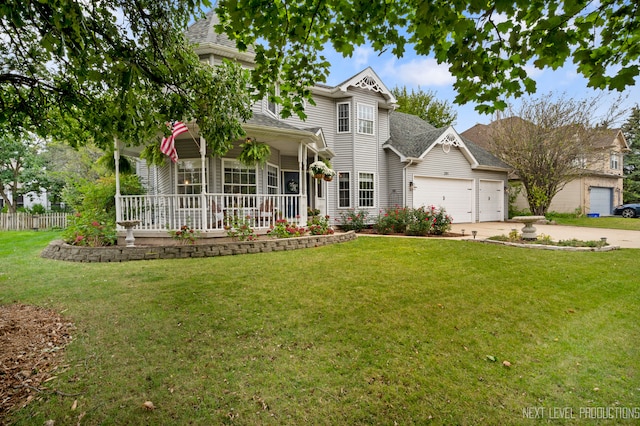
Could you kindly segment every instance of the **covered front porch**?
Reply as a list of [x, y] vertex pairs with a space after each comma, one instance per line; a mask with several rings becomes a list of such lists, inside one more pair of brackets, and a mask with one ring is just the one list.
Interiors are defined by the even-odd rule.
[[[271, 149], [270, 159], [262, 166], [247, 166], [237, 160], [240, 141], [223, 158], [208, 156], [206, 142], [198, 136], [197, 126], [189, 124], [189, 134], [176, 140], [179, 161], [161, 166], [152, 166], [139, 159], [136, 171], [148, 193], [141, 195], [125, 195], [120, 193], [120, 174], [116, 169], [116, 219], [119, 244], [125, 239], [127, 227], [131, 228], [137, 244], [152, 244], [161, 243], [170, 238], [170, 232], [178, 230], [185, 226], [197, 232], [200, 240], [226, 236], [227, 229], [245, 225], [250, 227], [258, 234], [264, 234], [279, 220], [283, 219], [300, 226], [307, 226], [307, 208], [326, 211], [326, 182], [319, 182], [309, 176], [308, 165], [321, 158], [330, 158], [321, 131], [276, 127], [265, 122], [264, 117], [256, 124], [247, 123], [246, 128], [247, 136], [268, 144]], [[139, 150], [119, 147], [115, 154], [118, 161], [120, 153], [139, 158]]]

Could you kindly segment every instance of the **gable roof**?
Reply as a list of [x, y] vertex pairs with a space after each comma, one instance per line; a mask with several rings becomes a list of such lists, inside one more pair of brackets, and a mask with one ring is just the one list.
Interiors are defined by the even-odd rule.
[[482, 148], [467, 139], [462, 138], [452, 127], [435, 128], [424, 120], [414, 115], [394, 111], [390, 115], [390, 138], [382, 147], [391, 150], [397, 154], [403, 162], [410, 161], [421, 161], [436, 144], [457, 146], [473, 168], [500, 170], [508, 171], [509, 166]]
[[[494, 121], [487, 125], [483, 124], [477, 124], [461, 133], [460, 134], [463, 138], [467, 138], [485, 149], [489, 149], [491, 142], [491, 133], [493, 128], [499, 123], [507, 123], [511, 121], [515, 122], [524, 121], [521, 117], [513, 116]], [[625, 138], [620, 129], [595, 129], [592, 131], [597, 132], [597, 136], [594, 138], [593, 145], [594, 148], [608, 148], [618, 146], [624, 151], [629, 150], [629, 146]]]

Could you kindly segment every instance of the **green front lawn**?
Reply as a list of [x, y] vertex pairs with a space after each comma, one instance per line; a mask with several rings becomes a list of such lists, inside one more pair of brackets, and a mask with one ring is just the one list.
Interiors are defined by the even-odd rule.
[[640, 218], [623, 218], [620, 216], [611, 216], [595, 218], [583, 217], [575, 217], [575, 215], [555, 215], [551, 214], [546, 216], [548, 219], [556, 221], [557, 224], [562, 225], [576, 226], [598, 228], [604, 228], [628, 230], [640, 230]]
[[[529, 250], [459, 241], [364, 236], [353, 242], [305, 250], [213, 258], [142, 261], [117, 264], [79, 264], [40, 259], [38, 253], [56, 233], [0, 232], [0, 304], [19, 302], [55, 308], [78, 326], [73, 341], [67, 348], [65, 365], [46, 388], [81, 396], [69, 397], [46, 391], [7, 420], [14, 425], [40, 425], [52, 418], [56, 425], [76, 424], [82, 414], [81, 425], [268, 424], [279, 425], [464, 424], [520, 425], [553, 422], [552, 418], [572, 414], [575, 418], [561, 424], [584, 424], [588, 409], [611, 407], [630, 409], [640, 417], [640, 288], [638, 284], [637, 249], [602, 253]], [[150, 412], [141, 408], [144, 401], [152, 401], [156, 409]]]

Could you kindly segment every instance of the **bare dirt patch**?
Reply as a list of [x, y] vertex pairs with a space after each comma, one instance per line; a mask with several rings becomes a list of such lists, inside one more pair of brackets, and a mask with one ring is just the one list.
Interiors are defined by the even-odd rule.
[[57, 312], [39, 307], [20, 304], [0, 305], [0, 424], [7, 413], [11, 410], [25, 405], [38, 394], [44, 391], [41, 386], [53, 378], [53, 372], [62, 364], [64, 347], [71, 341], [71, 332], [74, 328], [72, 324], [65, 319]]

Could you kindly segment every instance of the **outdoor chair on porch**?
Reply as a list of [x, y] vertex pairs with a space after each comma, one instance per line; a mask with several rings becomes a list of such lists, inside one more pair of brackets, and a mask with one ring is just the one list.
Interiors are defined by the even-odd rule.
[[215, 201], [212, 201], [212, 209], [211, 209], [213, 216], [214, 219], [213, 224], [214, 222], [216, 228], [222, 228], [222, 224], [225, 217], [221, 207], [219, 207]]
[[275, 210], [274, 206], [273, 201], [269, 200], [265, 200], [265, 201], [261, 203], [258, 213], [258, 218], [261, 226], [265, 226], [271, 222], [275, 216]]

